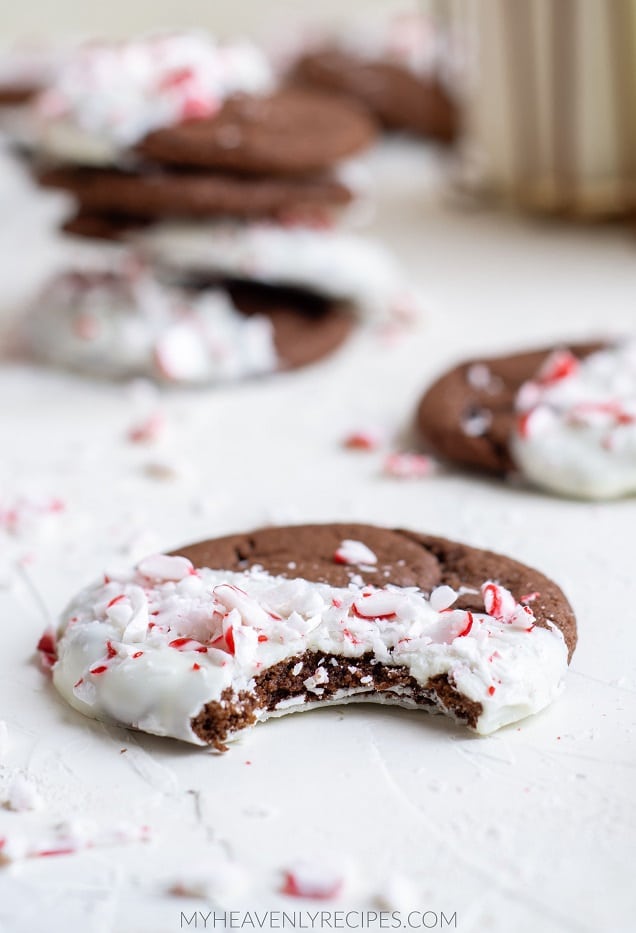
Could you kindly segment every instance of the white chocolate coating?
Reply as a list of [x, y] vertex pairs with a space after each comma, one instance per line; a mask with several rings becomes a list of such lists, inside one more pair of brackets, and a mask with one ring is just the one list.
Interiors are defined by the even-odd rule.
[[38, 130], [36, 144], [40, 151], [53, 158], [78, 164], [109, 165], [119, 162], [123, 153], [153, 130], [191, 119], [213, 116], [229, 96], [239, 93], [256, 94], [266, 93], [273, 88], [273, 75], [265, 56], [249, 42], [220, 45], [204, 34], [184, 33], [154, 36], [121, 43], [93, 43], [82, 46], [69, 60], [37, 102]]
[[592, 354], [579, 362], [564, 351], [557, 351], [547, 362], [535, 379], [523, 385], [517, 397], [518, 420], [511, 442], [512, 454], [522, 473], [536, 485], [564, 495], [587, 499], [611, 499], [636, 493], [636, 339], [630, 339]]
[[[429, 596], [416, 588], [358, 586], [353, 582], [344, 589], [300, 579], [274, 577], [256, 567], [239, 573], [207, 568], [194, 570], [187, 558], [158, 555], [145, 559], [130, 573], [94, 584], [81, 592], [64, 612], [58, 630], [57, 661], [53, 669], [54, 685], [74, 708], [93, 718], [115, 721], [148, 732], [201, 744], [190, 723], [207, 703], [220, 700], [228, 687], [234, 694], [254, 689], [254, 678], [277, 663], [315, 651], [353, 659], [371, 655], [384, 665], [404, 667], [423, 688], [436, 675], [446, 674], [462, 695], [483, 705], [475, 730], [484, 735], [544, 708], [561, 692], [568, 652], [562, 633], [555, 627], [536, 627], [530, 607], [518, 605], [507, 590], [489, 581], [482, 588], [485, 611], [477, 614], [449, 608], [456, 595], [443, 586]], [[330, 671], [327, 665], [310, 670], [303, 686], [315, 696], [315, 703], [298, 696], [281, 702], [273, 712], [258, 711], [258, 720], [326, 702], [365, 700], [414, 705], [406, 689], [398, 688], [381, 696], [373, 693], [372, 684], [322, 699]]]
[[161, 223], [140, 231], [133, 239], [156, 263], [180, 272], [211, 272], [273, 284], [299, 287], [333, 299], [350, 301], [361, 314], [375, 320], [385, 320], [393, 314], [409, 309], [414, 300], [406, 290], [401, 272], [391, 255], [379, 244], [369, 239], [331, 229], [296, 226], [285, 227], [274, 223], [218, 221], [205, 223]]
[[192, 294], [162, 284], [141, 269], [124, 265], [114, 273], [72, 273], [60, 276], [49, 285], [21, 322], [19, 339], [28, 355], [47, 363], [107, 378], [147, 377], [166, 382], [193, 385], [236, 380], [275, 371], [278, 365], [271, 323], [264, 315], [247, 317], [234, 308], [227, 294], [219, 289]]

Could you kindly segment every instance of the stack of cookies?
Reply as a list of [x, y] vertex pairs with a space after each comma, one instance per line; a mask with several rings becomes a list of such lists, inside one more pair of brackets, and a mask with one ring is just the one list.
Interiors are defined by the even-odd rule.
[[361, 311], [381, 319], [402, 310], [405, 301], [400, 273], [382, 247], [335, 228], [338, 216], [354, 196], [339, 170], [343, 161], [367, 147], [375, 137], [375, 125], [367, 110], [353, 101], [312, 89], [281, 87], [265, 55], [249, 42], [220, 44], [200, 34], [172, 34], [115, 44], [93, 43], [79, 49], [36, 102], [34, 125], [35, 172], [41, 186], [67, 191], [75, 206], [63, 229], [69, 234], [121, 243], [121, 249], [108, 252], [108, 268], [63, 276], [45, 290], [21, 331], [26, 350], [42, 359], [102, 375], [143, 376], [196, 384], [302, 365], [328, 354], [346, 338]]

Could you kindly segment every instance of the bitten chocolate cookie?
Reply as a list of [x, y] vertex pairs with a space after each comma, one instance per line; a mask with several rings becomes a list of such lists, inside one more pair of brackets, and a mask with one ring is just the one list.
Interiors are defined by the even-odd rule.
[[291, 79], [301, 85], [312, 86], [345, 94], [365, 104], [386, 128], [405, 130], [443, 142], [453, 142], [458, 130], [458, 114], [457, 107], [447, 89], [435, 76], [413, 72], [401, 65], [390, 61], [366, 61], [335, 47], [329, 47], [303, 55], [297, 64]]
[[102, 214], [150, 220], [160, 218], [261, 217], [272, 218], [321, 214], [351, 202], [352, 194], [346, 186], [328, 175], [286, 178], [242, 177], [226, 173], [167, 171], [146, 166], [132, 171], [95, 168], [57, 168], [41, 172], [37, 179], [43, 187], [65, 190], [74, 196], [82, 213], [96, 217]]
[[369, 145], [375, 137], [375, 126], [366, 109], [349, 100], [311, 90], [291, 88], [260, 97], [237, 97], [229, 99], [213, 117], [182, 123], [150, 133], [137, 145], [137, 151], [145, 158], [165, 164], [245, 173], [287, 175], [320, 172]]
[[461, 364], [439, 378], [425, 394], [419, 406], [417, 418], [421, 432], [435, 452], [457, 463], [501, 474], [516, 470], [536, 485], [569, 496], [598, 499], [636, 493], [636, 341], [632, 339], [612, 345], [598, 343], [576, 344], [566, 348], [547, 349], [493, 358], [477, 359]]
[[41, 644], [53, 661], [54, 685], [71, 705], [86, 715], [221, 750], [238, 732], [266, 718], [323, 705], [370, 701], [441, 712], [482, 735], [543, 709], [559, 694], [576, 639], [575, 616], [560, 589], [545, 576], [506, 557], [415, 532], [349, 523], [273, 528], [211, 540], [143, 560], [127, 573], [106, 577], [81, 592], [62, 615], [54, 645], [48, 638]]

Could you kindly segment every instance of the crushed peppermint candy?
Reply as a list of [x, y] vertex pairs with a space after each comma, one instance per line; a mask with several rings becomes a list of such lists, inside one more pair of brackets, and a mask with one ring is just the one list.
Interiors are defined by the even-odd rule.
[[218, 112], [227, 96], [238, 93], [259, 94], [270, 92], [274, 85], [273, 73], [265, 56], [251, 43], [218, 44], [206, 34], [193, 32], [158, 35], [122, 42], [93, 42], [82, 45], [70, 55], [36, 103], [36, 141], [38, 148], [50, 155], [75, 164], [107, 165], [118, 162], [126, 150], [154, 130], [188, 120], [210, 118]]
[[437, 462], [427, 455], [409, 452], [397, 452], [389, 455], [384, 461], [383, 470], [384, 475], [400, 479], [416, 479], [427, 478], [433, 475], [437, 469]]
[[536, 485], [561, 494], [590, 499], [613, 498], [636, 493], [636, 338], [631, 338], [592, 353], [579, 359], [568, 350], [558, 350], [548, 356], [534, 378], [523, 384], [516, 395], [516, 421], [510, 444], [513, 457], [523, 476]]
[[[27, 310], [20, 322], [20, 341], [26, 353], [37, 360], [107, 378], [145, 378], [172, 384], [199, 385], [231, 381], [274, 372], [279, 366], [271, 321], [263, 314], [246, 316], [236, 308], [228, 292], [221, 288], [188, 289], [164, 282], [145, 264], [136, 264], [124, 257], [110, 269], [93, 268], [62, 273], [53, 278]], [[165, 427], [160, 413], [155, 413], [129, 432], [129, 440], [139, 443], [156, 440]], [[89, 340], [84, 322], [78, 334], [78, 321], [85, 321], [88, 314], [93, 322]]]
[[100, 829], [92, 823], [73, 821], [59, 825], [39, 838], [30, 838], [25, 835], [0, 835], [0, 866], [26, 859], [70, 855], [89, 849], [116, 846], [129, 843], [146, 842], [150, 841], [150, 829], [146, 826], [138, 826], [123, 821], [105, 829]]
[[10, 501], [0, 501], [0, 529], [10, 535], [17, 537], [32, 533], [39, 530], [44, 520], [51, 516], [58, 516], [66, 510], [66, 503], [60, 497], [51, 497], [31, 498], [24, 496], [20, 496]]
[[493, 417], [491, 412], [486, 409], [475, 409], [465, 413], [461, 420], [461, 427], [464, 434], [471, 437], [480, 437], [487, 433], [492, 424]]
[[493, 381], [493, 375], [490, 369], [486, 364], [480, 363], [474, 363], [469, 366], [466, 371], [466, 380], [472, 388], [480, 390], [485, 390], [489, 388]]
[[432, 608], [438, 612], [448, 609], [458, 599], [458, 594], [454, 589], [447, 585], [442, 585], [437, 587], [431, 592], [429, 600]]
[[339, 546], [334, 555], [334, 561], [339, 564], [358, 565], [373, 565], [377, 564], [377, 557], [373, 551], [362, 542], [354, 540], [346, 539]]
[[178, 556], [171, 556], [158, 554], [143, 559], [138, 565], [138, 569], [141, 575], [156, 583], [181, 580], [195, 572], [192, 563], [186, 558]]
[[155, 443], [165, 433], [166, 425], [165, 415], [157, 410], [142, 421], [135, 424], [127, 431], [127, 438], [131, 443], [142, 444], [148, 444]]
[[345, 879], [341, 874], [324, 866], [302, 861], [292, 867], [284, 870], [280, 892], [290, 897], [318, 900], [332, 900], [338, 897], [344, 890]]
[[369, 452], [378, 450], [384, 444], [386, 439], [385, 432], [378, 428], [362, 428], [351, 432], [345, 436], [342, 443], [345, 448], [350, 450], [365, 451]]
[[37, 644], [36, 649], [39, 655], [40, 663], [43, 670], [47, 671], [51, 670], [57, 659], [56, 635], [53, 629], [47, 629], [41, 636]]

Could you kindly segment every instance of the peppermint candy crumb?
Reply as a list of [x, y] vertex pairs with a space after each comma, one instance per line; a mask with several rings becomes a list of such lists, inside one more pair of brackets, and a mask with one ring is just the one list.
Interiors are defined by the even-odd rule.
[[383, 472], [386, 476], [399, 479], [416, 479], [427, 478], [433, 475], [437, 469], [437, 464], [431, 456], [409, 452], [391, 453], [384, 461]]
[[290, 897], [320, 900], [329, 900], [334, 899], [340, 895], [344, 887], [344, 879], [339, 873], [319, 865], [315, 865], [305, 862], [299, 862], [292, 868], [286, 869], [283, 873], [283, 883], [281, 887], [281, 893]]
[[375, 553], [362, 542], [356, 540], [344, 539], [334, 554], [334, 562], [339, 564], [354, 565], [373, 565], [377, 564], [377, 557]]

